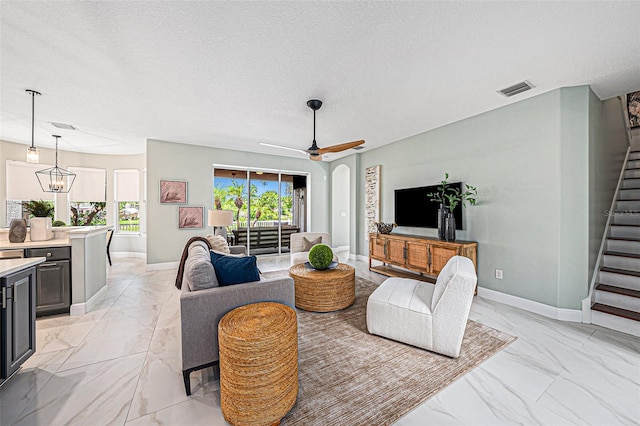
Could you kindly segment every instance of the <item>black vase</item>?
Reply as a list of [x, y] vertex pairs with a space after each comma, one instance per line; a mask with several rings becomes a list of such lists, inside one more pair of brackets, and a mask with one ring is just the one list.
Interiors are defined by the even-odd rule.
[[440, 204], [440, 208], [438, 210], [438, 236], [440, 240], [445, 240], [446, 215], [449, 213], [449, 209], [443, 204]]
[[444, 240], [449, 241], [455, 241], [456, 235], [456, 224], [455, 217], [452, 212], [447, 212], [445, 219], [445, 236]]

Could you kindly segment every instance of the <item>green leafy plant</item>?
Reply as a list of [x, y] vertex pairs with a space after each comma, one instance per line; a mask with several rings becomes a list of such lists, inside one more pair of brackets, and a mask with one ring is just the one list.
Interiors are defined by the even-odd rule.
[[66, 226], [66, 223], [64, 221], [56, 220], [52, 223], [53, 228], [54, 227], [57, 227]]
[[311, 249], [308, 256], [310, 264], [316, 269], [326, 269], [331, 263], [333, 259], [333, 253], [332, 249], [328, 246], [324, 244], [315, 244]]
[[471, 185], [465, 184], [465, 191], [461, 192], [458, 188], [450, 187], [450, 183], [448, 180], [449, 174], [445, 172], [445, 179], [441, 181], [437, 192], [427, 194], [431, 201], [434, 201], [442, 204], [451, 211], [453, 211], [459, 203], [466, 207], [466, 201], [471, 205], [476, 205], [477, 199], [477, 187]]
[[32, 200], [27, 202], [22, 202], [22, 207], [31, 215], [35, 217], [53, 217], [54, 207], [52, 203], [41, 200], [37, 201], [36, 200]]

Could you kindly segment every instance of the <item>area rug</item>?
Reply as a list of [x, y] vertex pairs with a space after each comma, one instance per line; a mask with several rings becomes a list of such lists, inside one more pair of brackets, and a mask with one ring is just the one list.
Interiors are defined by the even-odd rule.
[[[514, 337], [473, 321], [468, 321], [460, 357], [455, 359], [368, 334], [366, 327], [366, 304], [369, 296], [378, 285], [357, 276], [356, 281], [356, 302], [350, 308], [332, 313], [313, 313], [298, 309], [299, 339], [299, 394], [295, 406], [282, 421], [282, 425], [338, 425], [342, 426], [361, 425], [389, 425], [511, 343]], [[278, 271], [271, 276], [284, 272]]]

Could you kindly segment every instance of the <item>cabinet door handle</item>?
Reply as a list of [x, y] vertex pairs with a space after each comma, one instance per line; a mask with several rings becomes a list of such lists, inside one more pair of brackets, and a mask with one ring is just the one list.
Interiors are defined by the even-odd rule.
[[405, 247], [403, 250], [403, 258], [406, 260], [408, 256], [407, 255], [408, 249]]
[[383, 246], [383, 253], [386, 258], [387, 255], [387, 246], [386, 241]]
[[432, 256], [430, 248], [428, 251], [428, 265], [431, 265], [432, 261]]
[[47, 263], [43, 263], [37, 266], [40, 268], [45, 268], [56, 267], [57, 265], [57, 263], [53, 262], [45, 262]]
[[6, 293], [6, 287], [2, 287], [2, 309], [6, 309], [6, 298], [7, 300]]
[[52, 253], [51, 252], [47, 252], [46, 255], [47, 257], [51, 257], [52, 255]]

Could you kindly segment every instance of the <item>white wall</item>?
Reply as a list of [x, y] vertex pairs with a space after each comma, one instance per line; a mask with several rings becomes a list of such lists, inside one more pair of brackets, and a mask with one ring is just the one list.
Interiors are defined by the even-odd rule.
[[[107, 185], [106, 189], [107, 201], [107, 225], [113, 226], [116, 221], [117, 212], [114, 200], [113, 181], [113, 169], [138, 169], [140, 173], [140, 194], [143, 194], [144, 185], [142, 179], [146, 156], [142, 154], [136, 155], [104, 155], [83, 153], [59, 150], [58, 159], [59, 166], [65, 168], [76, 166], [82, 167], [106, 169], [107, 175]], [[6, 224], [6, 160], [26, 161], [26, 155], [27, 145], [19, 144], [0, 140], [0, 224]], [[115, 235], [111, 247], [111, 252], [133, 252], [144, 253], [146, 249], [145, 237], [141, 235]], [[70, 219], [66, 204], [66, 195], [57, 193], [58, 201], [58, 213], [60, 218], [66, 222]], [[40, 154], [40, 162], [44, 164], [55, 164], [55, 150], [44, 148], [39, 148]]]
[[152, 140], [147, 140], [147, 188], [148, 194], [147, 263], [152, 264], [179, 261], [185, 243], [191, 237], [210, 233], [210, 228], [194, 230], [178, 230], [178, 205], [159, 204], [159, 180], [170, 178], [188, 180], [188, 206], [204, 206], [205, 210], [213, 206], [213, 191], [212, 170], [214, 164], [305, 172], [311, 173], [308, 183], [311, 214], [311, 223], [310, 230], [316, 232], [329, 232], [329, 165], [323, 162], [254, 153]]

